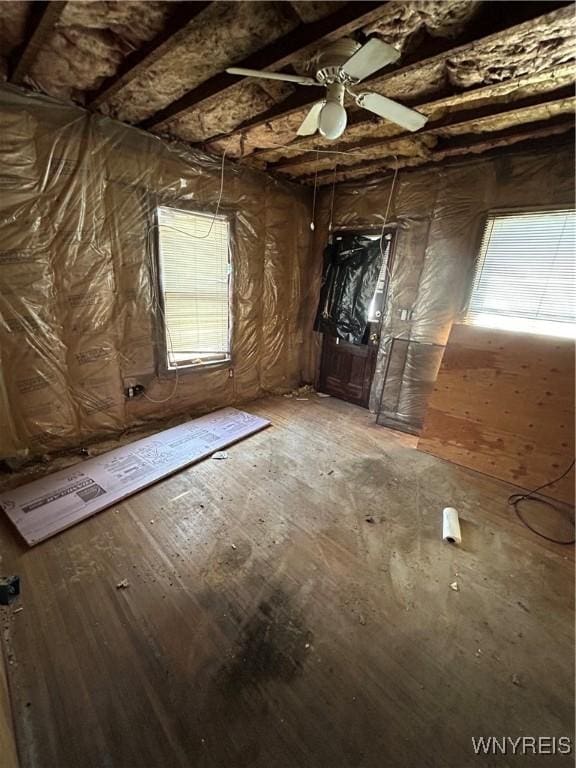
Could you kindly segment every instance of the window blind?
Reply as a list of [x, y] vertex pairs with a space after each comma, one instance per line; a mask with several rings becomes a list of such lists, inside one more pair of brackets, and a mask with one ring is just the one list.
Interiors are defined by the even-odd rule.
[[467, 316], [467, 323], [513, 330], [561, 336], [574, 336], [576, 328], [576, 213], [571, 210], [551, 210], [513, 214], [495, 214], [488, 217], [482, 239]]
[[200, 363], [212, 360], [228, 359], [230, 355], [230, 305], [229, 286], [230, 278], [229, 223], [226, 218], [175, 209], [160, 207], [158, 211], [160, 285], [163, 295], [166, 342], [169, 366]]

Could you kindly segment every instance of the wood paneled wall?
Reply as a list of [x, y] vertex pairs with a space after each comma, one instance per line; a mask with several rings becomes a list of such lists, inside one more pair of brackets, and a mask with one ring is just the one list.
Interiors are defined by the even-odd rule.
[[[556, 478], [567, 468], [574, 457], [574, 344], [571, 340], [500, 331], [456, 324], [452, 330], [433, 394], [431, 398], [418, 448], [439, 457], [526, 488], [533, 488]], [[574, 503], [574, 470], [565, 479], [546, 491], [548, 496]]]

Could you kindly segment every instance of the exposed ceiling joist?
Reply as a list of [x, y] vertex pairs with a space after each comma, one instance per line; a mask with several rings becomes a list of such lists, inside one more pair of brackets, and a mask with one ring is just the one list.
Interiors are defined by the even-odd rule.
[[[518, 112], [521, 120], [521, 111], [534, 107], [540, 107], [545, 108], [549, 105], [557, 104], [571, 98], [574, 94], [573, 84], [567, 84], [550, 90], [544, 94], [537, 93], [514, 100], [510, 99], [500, 104], [486, 103], [480, 106], [447, 113], [427, 124], [426, 129], [414, 134], [407, 131], [400, 131], [393, 137], [378, 138], [358, 140], [350, 144], [350, 148], [357, 152], [362, 152], [380, 148], [402, 139], [411, 138], [418, 140], [422, 137], [435, 135], [448, 128], [474, 123], [486, 119], [492, 119]], [[314, 149], [267, 166], [272, 171], [290, 171], [291, 167], [314, 166], [318, 164], [318, 157]], [[434, 107], [442, 105], [442, 101], [422, 105], [418, 108], [427, 113], [433, 111]], [[339, 143], [338, 149], [345, 152], [348, 145]], [[488, 90], [487, 87], [477, 91]]]
[[148, 43], [141, 48], [128, 55], [114, 75], [106, 79], [97, 91], [87, 99], [87, 105], [92, 108], [97, 106], [108, 99], [135, 78], [143, 71], [182, 42], [186, 36], [188, 24], [210, 5], [210, 2], [195, 2], [181, 1], [171, 3], [171, 12], [165, 28]]
[[[568, 63], [534, 73], [463, 91], [457, 92], [430, 102], [424, 102], [413, 99], [402, 100], [404, 104], [422, 112], [435, 121], [434, 114], [439, 113], [441, 119], [449, 119], [452, 114], [455, 120], [466, 108], [466, 104], [492, 105], [495, 110], [496, 105], [504, 100], [517, 103], [522, 96], [517, 94], [528, 93], [536, 98], [549, 93], [574, 82], [574, 62]], [[366, 110], [357, 110], [349, 113], [346, 132], [338, 143], [341, 150], [350, 147], [367, 146], [366, 133], [377, 139], [375, 132], [377, 126], [381, 126], [383, 133], [388, 136], [390, 123], [378, 119]], [[284, 164], [295, 164], [301, 159], [306, 160], [306, 153], [311, 153], [318, 147], [329, 147], [330, 143], [319, 136], [311, 136], [298, 137], [289, 144], [292, 153]], [[285, 152], [281, 147], [257, 150], [249, 155], [248, 159], [259, 167], [264, 163], [270, 168], [274, 162], [279, 166]], [[398, 127], [395, 136], [407, 136], [414, 135]]]
[[[348, 34], [355, 29], [370, 23], [380, 15], [385, 2], [368, 2], [361, 1], [349, 3], [332, 15], [311, 23], [303, 24], [290, 33], [268, 45], [239, 62], [235, 62], [234, 66], [253, 69], [280, 69], [311, 47]], [[144, 129], [158, 128], [169, 120], [193, 107], [197, 108], [203, 102], [217, 95], [221, 96], [245, 78], [223, 72], [209, 79], [139, 124]]]
[[[339, 165], [344, 172], [346, 168], [353, 168], [362, 162], [397, 156], [399, 164], [410, 164], [413, 158], [424, 160], [436, 151], [443, 142], [454, 140], [457, 136], [486, 135], [498, 135], [507, 130], [511, 130], [518, 126], [536, 123], [553, 125], [552, 120], [559, 119], [574, 120], [574, 109], [576, 98], [572, 89], [567, 97], [549, 101], [520, 109], [511, 109], [506, 112], [487, 115], [483, 117], [474, 117], [454, 123], [446, 127], [437, 128], [419, 134], [418, 145], [418, 152], [407, 156], [405, 140], [396, 138], [385, 141], [369, 149], [366, 155], [361, 148], [347, 157], [339, 155], [323, 162], [321, 167], [314, 168], [314, 175], [320, 176], [322, 172], [331, 174], [335, 165]], [[312, 169], [293, 169], [292, 174], [300, 180], [307, 177], [312, 173]], [[366, 159], [360, 161], [361, 156]]]
[[[401, 162], [397, 167], [412, 169], [424, 168], [447, 159], [474, 154], [479, 154], [493, 149], [506, 147], [529, 140], [538, 140], [549, 136], [563, 134], [574, 130], [574, 118], [566, 115], [560, 115], [554, 118], [529, 124], [523, 127], [513, 126], [485, 136], [474, 136], [470, 134], [445, 138], [424, 158], [411, 158], [404, 166]], [[367, 160], [351, 166], [328, 170], [300, 179], [309, 185], [316, 182], [319, 186], [375, 177], [395, 168], [395, 158], [391, 154], [379, 158]]]
[[39, 2], [31, 3], [30, 33], [26, 41], [16, 53], [11, 63], [10, 81], [18, 85], [23, 83], [24, 78], [29, 71], [35, 60], [39, 51], [53, 31], [66, 6], [66, 2]]
[[[412, 60], [403, 60], [399, 66], [389, 68], [384, 75], [375, 75], [363, 82], [367, 88], [383, 87], [388, 80], [409, 75], [423, 67], [428, 67], [446, 60], [452, 56], [472, 52], [475, 46], [480, 44], [487, 45], [494, 44], [519, 31], [535, 19], [553, 22], [559, 14], [571, 13], [570, 4], [565, 2], [541, 3], [500, 2], [485, 4], [490, 7], [492, 28], [490, 30], [488, 20], [481, 24], [473, 24], [465, 43], [460, 37], [456, 47], [450, 39], [442, 38], [437, 40], [434, 45], [419, 49]], [[229, 133], [214, 137], [207, 145], [208, 150], [213, 143], [284, 118], [311, 106], [316, 99], [308, 89], [302, 88], [287, 99], [264, 112], [242, 123]], [[266, 148], [258, 151], [259, 155], [275, 150]], [[452, 95], [455, 91], [442, 93], [442, 97]], [[498, 10], [494, 13], [496, 5]]]

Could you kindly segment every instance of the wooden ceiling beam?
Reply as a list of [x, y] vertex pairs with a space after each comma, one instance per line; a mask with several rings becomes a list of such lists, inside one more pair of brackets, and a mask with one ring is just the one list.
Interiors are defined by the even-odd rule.
[[14, 84], [21, 85], [37, 57], [39, 51], [52, 33], [66, 6], [66, 2], [53, 1], [49, 2], [39, 1], [31, 4], [31, 17], [28, 23], [30, 31], [26, 41], [16, 52], [11, 61], [9, 81]]
[[[404, 158], [406, 162], [399, 161], [398, 168], [420, 169], [451, 158], [477, 154], [498, 147], [506, 147], [524, 141], [544, 138], [565, 133], [574, 129], [575, 123], [574, 118], [563, 115], [548, 120], [536, 122], [523, 127], [517, 126], [471, 138], [470, 134], [444, 138], [435, 149], [430, 151], [427, 157]], [[338, 168], [324, 171], [299, 178], [298, 181], [307, 184], [313, 184], [315, 180], [319, 186], [346, 181], [364, 180], [368, 176], [381, 175], [384, 170], [392, 170], [396, 167], [393, 154], [376, 159], [369, 159], [355, 165]]]
[[[432, 102], [422, 102], [416, 99], [404, 99], [402, 103], [428, 115], [440, 112], [443, 119], [449, 119], [449, 115], [466, 111], [465, 103], [480, 100], [493, 104], [493, 108], [504, 99], [513, 102], [516, 90], [523, 92], [534, 88], [534, 98], [538, 93], [547, 95], [563, 86], [574, 81], [574, 64], [570, 62], [563, 65], [558, 66], [529, 75], [524, 75], [471, 89], [446, 95], [442, 94]], [[306, 153], [314, 152], [317, 144], [320, 148], [329, 148], [330, 144], [317, 135], [298, 137], [290, 143], [290, 150], [295, 153], [288, 158], [275, 159], [276, 155], [283, 153], [283, 148], [263, 148], [252, 153], [245, 158], [250, 161], [257, 161], [256, 166], [270, 168], [285, 161], [295, 165], [297, 158], [305, 158]], [[338, 143], [340, 149], [364, 146], [370, 141], [378, 141], [377, 136], [363, 138], [362, 131], [379, 123], [385, 126], [386, 122], [366, 110], [349, 111], [346, 133]], [[414, 135], [398, 127], [398, 133], [393, 138]], [[438, 124], [439, 119], [428, 123], [428, 127]], [[548, 88], [542, 86], [543, 81], [547, 83]], [[301, 153], [296, 152], [301, 147]], [[266, 162], [271, 155], [271, 160]], [[513, 103], [519, 103], [518, 99]]]
[[[512, 146], [515, 151], [537, 150], [542, 148], [542, 140], [551, 136], [559, 136], [559, 146], [574, 145], [575, 136], [573, 123], [566, 122], [551, 129], [538, 129], [520, 132], [505, 138], [488, 139], [471, 144], [465, 152], [455, 149], [443, 149], [437, 158], [427, 160], [421, 164], [401, 167], [404, 174], [408, 173], [429, 170], [442, 161], [444, 168], [463, 162], [462, 155], [475, 155], [484, 154], [489, 157], [500, 156], [509, 151]], [[355, 184], [360, 182], [364, 185], [373, 182], [382, 181], [385, 172], [393, 173], [394, 168], [393, 164], [385, 168], [381, 165], [374, 164], [372, 169], [354, 178], [342, 178], [336, 183], [345, 184]], [[318, 182], [318, 186], [324, 187], [333, 182], [333, 177]], [[307, 184], [314, 183], [312, 178]]]
[[[420, 136], [434, 135], [448, 128], [505, 116], [530, 108], [554, 105], [575, 95], [573, 83], [550, 90], [544, 94], [535, 94], [498, 104], [485, 104], [481, 106], [448, 113], [439, 118], [428, 123], [425, 129], [415, 133], [403, 130], [393, 137], [379, 137], [358, 140], [349, 144], [339, 142], [338, 149], [344, 153], [348, 147], [351, 151], [360, 151], [379, 148], [406, 138], [413, 138], [417, 140]], [[266, 169], [281, 172], [295, 166], [309, 165], [314, 166], [318, 161], [315, 150], [310, 150], [299, 155], [274, 163], [268, 164]], [[434, 106], [433, 102], [416, 108], [432, 110]], [[478, 91], [487, 90], [486, 86]], [[437, 103], [441, 105], [442, 101]]]
[[124, 59], [116, 73], [105, 80], [95, 93], [87, 95], [87, 106], [94, 108], [107, 100], [161, 58], [171, 51], [185, 39], [187, 32], [187, 26], [203, 11], [209, 6], [212, 2], [191, 2], [187, 0], [170, 3], [171, 10], [166, 24], [160, 33], [139, 49], [131, 53]]
[[[366, 2], [362, 1], [348, 3], [333, 14], [317, 21], [301, 25], [291, 32], [252, 54], [240, 62], [234, 62], [234, 66], [261, 70], [272, 69], [280, 69], [288, 64], [295, 58], [303, 54], [311, 47], [349, 34], [356, 29], [372, 22], [381, 14], [386, 2]], [[155, 129], [182, 113], [201, 104], [214, 96], [222, 96], [245, 78], [223, 72], [200, 84], [166, 107], [140, 123], [139, 127], [146, 129]]]
[[[491, 44], [500, 41], [535, 19], [543, 20], [549, 17], [552, 22], [559, 13], [572, 4], [568, 2], [537, 2], [529, 3], [507, 2], [485, 3], [482, 10], [485, 15], [481, 21], [473, 20], [465, 38], [459, 37], [455, 47], [453, 39], [437, 38], [426, 46], [420, 46], [411, 56], [401, 60], [401, 64], [387, 68], [385, 75], [377, 73], [363, 82], [363, 86], [383, 86], [389, 79], [409, 75], [422, 67], [431, 66], [457, 54], [465, 53], [480, 44]], [[287, 117], [312, 105], [316, 100], [307, 89], [302, 88], [282, 102], [240, 124], [230, 132], [216, 136], [203, 144], [210, 150], [210, 144]], [[263, 155], [275, 148], [264, 148], [253, 153], [254, 157]], [[445, 92], [443, 96], [451, 95]]]

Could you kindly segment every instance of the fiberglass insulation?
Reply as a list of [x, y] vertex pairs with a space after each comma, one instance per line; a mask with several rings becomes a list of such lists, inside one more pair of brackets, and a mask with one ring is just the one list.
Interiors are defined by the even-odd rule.
[[[481, 158], [452, 165], [413, 171], [400, 170], [391, 196], [392, 175], [368, 182], [352, 182], [335, 187], [332, 227], [359, 230], [368, 227], [381, 227], [386, 209], [390, 200], [388, 223], [395, 223], [398, 228], [392, 263], [387, 305], [382, 321], [379, 351], [371, 392], [370, 409], [380, 413], [380, 423], [415, 431], [420, 427], [441, 360], [441, 349], [446, 343], [453, 323], [459, 316], [465, 304], [483, 223], [489, 210], [574, 205], [574, 159], [572, 146], [565, 141], [560, 145], [529, 151], [514, 151], [495, 157]], [[323, 192], [317, 218], [314, 245], [314, 283], [320, 285], [323, 249], [328, 233], [332, 191]], [[318, 361], [319, 338], [309, 351], [307, 376], [312, 378]], [[396, 344], [394, 360], [388, 360], [393, 338], [412, 344]], [[310, 329], [314, 318], [308, 317]]]
[[[157, 204], [213, 212], [220, 190], [220, 160], [164, 143], [155, 137], [77, 108], [7, 87], [0, 90], [0, 375], [0, 458], [28, 452], [36, 454], [75, 445], [147, 420], [183, 413], [195, 413], [254, 398], [268, 390], [287, 390], [299, 383], [305, 303], [312, 302], [305, 277], [309, 229], [309, 193], [254, 172], [226, 166], [221, 211], [231, 216], [233, 281], [232, 363], [223, 368], [182, 373], [174, 390], [174, 380], [157, 377], [157, 309], [152, 290], [148, 236]], [[127, 401], [123, 395], [126, 385], [144, 383], [151, 398], [167, 402], [154, 403], [144, 398]]]

